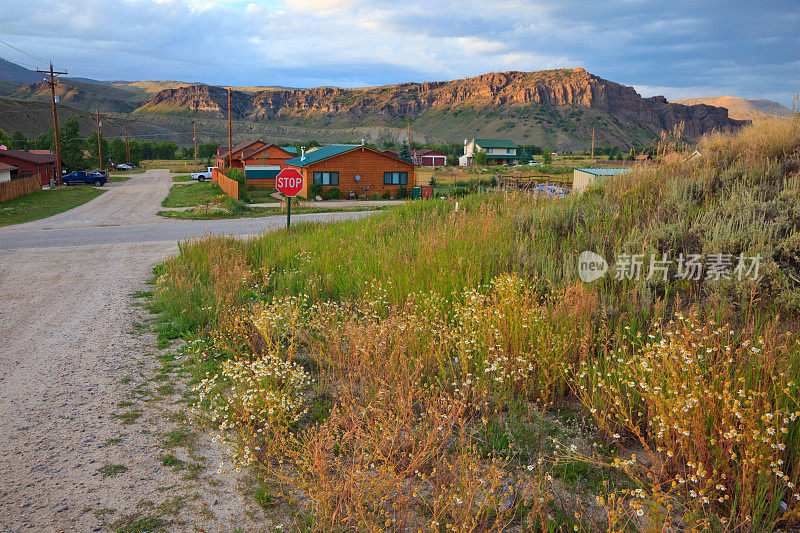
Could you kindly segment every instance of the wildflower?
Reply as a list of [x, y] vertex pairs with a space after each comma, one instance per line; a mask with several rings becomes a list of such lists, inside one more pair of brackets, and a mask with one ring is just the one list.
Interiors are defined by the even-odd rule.
[[638, 509], [636, 512], [636, 515], [640, 517], [643, 516], [644, 512], [642, 509]]

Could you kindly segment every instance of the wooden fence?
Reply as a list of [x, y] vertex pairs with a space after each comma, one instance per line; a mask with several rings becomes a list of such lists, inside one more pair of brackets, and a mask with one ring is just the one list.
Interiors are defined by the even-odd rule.
[[212, 182], [217, 183], [222, 190], [224, 192], [233, 198], [239, 200], [239, 183], [236, 181], [229, 178], [224, 174], [216, 169], [212, 170]]
[[0, 183], [0, 201], [6, 201], [41, 190], [41, 179], [38, 175], [27, 177], [6, 182]]

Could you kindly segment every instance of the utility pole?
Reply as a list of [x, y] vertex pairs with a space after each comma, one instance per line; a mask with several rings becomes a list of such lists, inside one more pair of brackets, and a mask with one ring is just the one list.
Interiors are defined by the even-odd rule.
[[593, 164], [594, 162], [594, 157], [595, 137], [595, 127], [593, 126], [592, 142], [591, 149], [591, 158]]
[[60, 75], [66, 75], [68, 72], [57, 72], [53, 70], [53, 66], [51, 61], [49, 71], [38, 70], [35, 72], [49, 74], [49, 81], [45, 81], [51, 87], [52, 105], [55, 139], [57, 160], [56, 161], [56, 170], [55, 185], [61, 185], [62, 177], [61, 156], [60, 143], [56, 102], [55, 88], [57, 84], [55, 76]]
[[101, 134], [100, 130], [101, 124], [99, 111], [96, 111], [97, 136], [98, 146], [98, 150], [99, 164], [100, 170], [103, 170], [102, 147], [101, 138]]
[[228, 168], [230, 168], [232, 161], [232, 117], [231, 113], [232, 103], [231, 89], [228, 87], [228, 131], [229, 143], [228, 164]]
[[130, 165], [130, 151], [128, 137], [128, 129], [126, 125], [125, 130], [125, 135], [126, 155], [126, 164]]
[[194, 137], [194, 165], [197, 166], [197, 134], [196, 121], [193, 121]]

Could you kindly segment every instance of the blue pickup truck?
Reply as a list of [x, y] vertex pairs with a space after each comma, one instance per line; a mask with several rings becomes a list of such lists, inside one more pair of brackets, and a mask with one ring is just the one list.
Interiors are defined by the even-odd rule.
[[104, 171], [75, 171], [62, 176], [62, 182], [66, 185], [80, 184], [93, 185], [98, 187], [104, 185], [108, 180], [108, 174]]

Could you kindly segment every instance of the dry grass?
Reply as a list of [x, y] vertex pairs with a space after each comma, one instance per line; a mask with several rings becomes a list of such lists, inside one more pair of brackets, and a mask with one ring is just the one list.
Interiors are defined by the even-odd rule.
[[[251, 468], [303, 514], [312, 515], [312, 530], [469, 531], [504, 530], [644, 531], [665, 530], [764, 531], [796, 526], [800, 517], [800, 461], [800, 344], [795, 341], [800, 291], [791, 274], [800, 253], [800, 188], [797, 159], [800, 136], [787, 145], [794, 129], [763, 130], [762, 122], [735, 135], [716, 136], [703, 158], [663, 167], [641, 168], [575, 198], [548, 202], [519, 195], [467, 197], [456, 214], [451, 202], [416, 202], [356, 223], [304, 226], [291, 235], [268, 235], [248, 243], [212, 237], [181, 247], [181, 254], [162, 267], [156, 293], [161, 308], [193, 328], [206, 327], [188, 354], [199, 376], [197, 412], [231, 448], [233, 461], [221, 469]], [[576, 283], [575, 255], [586, 248], [603, 253], [760, 253], [764, 260], [759, 281], [605, 280], [591, 285]], [[760, 155], [742, 141], [775, 135]]]

